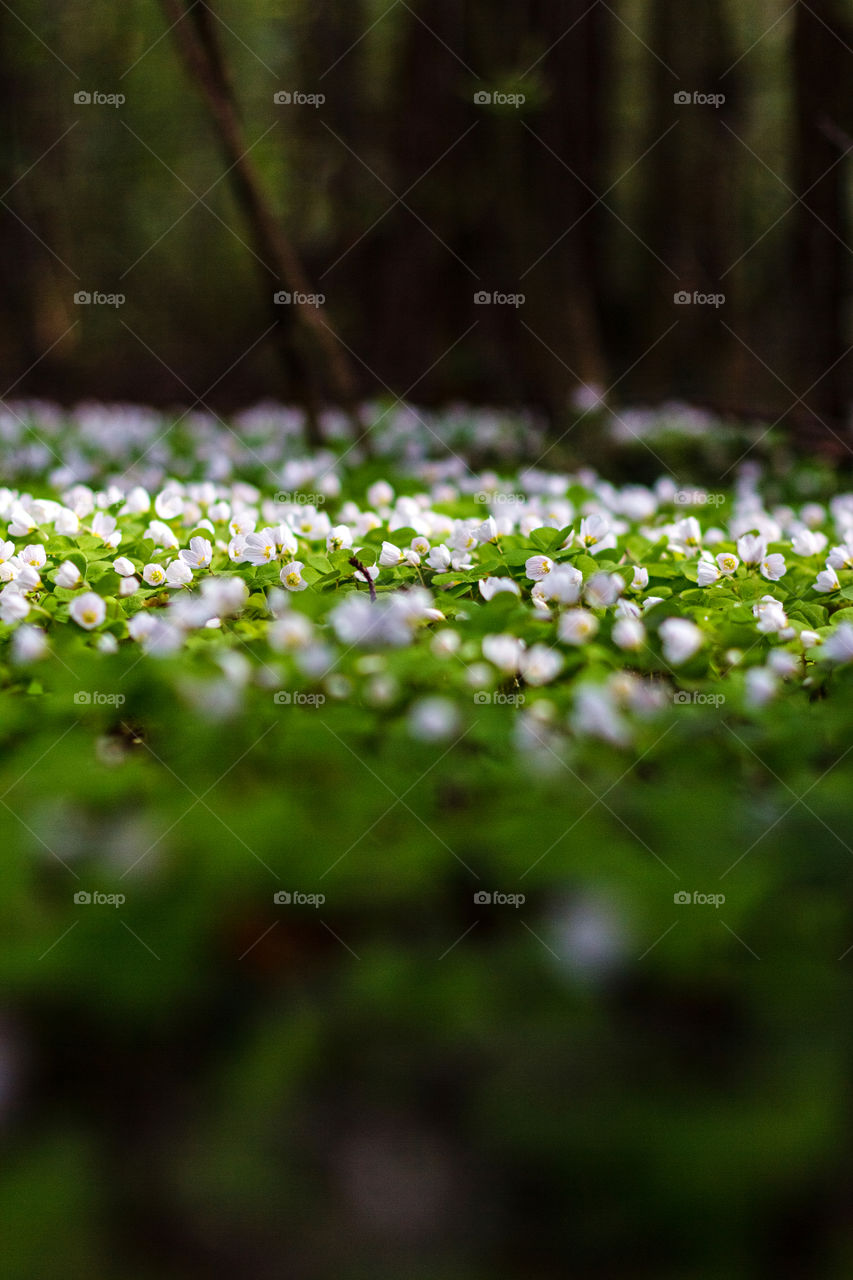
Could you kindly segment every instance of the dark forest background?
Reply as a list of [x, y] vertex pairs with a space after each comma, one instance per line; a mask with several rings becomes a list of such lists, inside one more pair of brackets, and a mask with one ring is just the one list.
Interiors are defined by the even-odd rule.
[[[178, 3], [22, 0], [0, 15], [0, 79], [4, 124], [0, 140], [0, 374], [5, 395], [185, 403], [198, 395], [225, 409], [263, 398], [302, 399], [309, 384], [333, 400], [341, 388], [326, 366], [334, 347], [358, 398], [394, 394], [432, 405], [452, 401], [535, 405], [557, 417], [591, 389], [649, 404], [678, 396], [728, 413], [782, 420], [807, 443], [849, 431], [853, 9], [841, 0], [722, 2], [718, 0], [416, 0], [220, 0], [211, 6]], [[262, 251], [264, 215], [285, 235], [311, 287], [327, 299], [307, 331], [291, 308], [273, 306], [281, 264]], [[204, 90], [192, 52], [206, 26], [214, 81]], [[74, 304], [79, 290], [124, 294], [119, 308]], [[476, 305], [479, 290], [524, 295], [524, 306]], [[681, 290], [725, 296], [722, 306], [674, 303]], [[320, 105], [275, 103], [281, 91], [325, 95]], [[125, 95], [120, 106], [74, 101], [80, 92]], [[474, 101], [482, 93], [525, 96], [521, 105]], [[691, 101], [694, 93], [725, 96], [718, 104]]]

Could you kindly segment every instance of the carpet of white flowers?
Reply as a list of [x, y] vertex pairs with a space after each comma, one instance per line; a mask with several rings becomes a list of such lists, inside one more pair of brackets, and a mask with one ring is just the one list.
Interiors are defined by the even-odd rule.
[[759, 467], [744, 462], [728, 491], [685, 487], [669, 474], [650, 484], [613, 485], [588, 468], [565, 474], [539, 466], [473, 469], [454, 448], [430, 458], [436, 432], [421, 420], [396, 423], [397, 437], [419, 434], [422, 444], [366, 462], [343, 444], [309, 455], [298, 445], [296, 415], [261, 407], [233, 427], [206, 417], [185, 423], [176, 446], [168, 419], [141, 409], [91, 406], [70, 419], [46, 406], [19, 406], [2, 419], [10, 481], [0, 492], [0, 619], [8, 645], [7, 683], [26, 682], [53, 660], [71, 666], [79, 649], [174, 660], [176, 693], [188, 706], [219, 718], [239, 714], [248, 687], [261, 688], [275, 702], [313, 707], [344, 700], [404, 719], [413, 737], [454, 740], [488, 705], [506, 708], [518, 747], [557, 750], [564, 737], [598, 737], [618, 747], [632, 746], [640, 728], [676, 704], [732, 705], [748, 717], [759, 717], [775, 699], [811, 699], [831, 689], [834, 669], [853, 660], [853, 493], [836, 493], [824, 501], [764, 501]]

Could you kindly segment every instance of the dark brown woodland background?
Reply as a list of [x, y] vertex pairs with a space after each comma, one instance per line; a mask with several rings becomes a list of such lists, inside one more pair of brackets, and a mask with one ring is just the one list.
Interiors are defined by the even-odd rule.
[[[583, 386], [608, 389], [617, 400], [653, 403], [677, 397], [745, 415], [782, 420], [807, 443], [849, 431], [851, 393], [851, 177], [853, 138], [853, 8], [840, 0], [732, 2], [716, 0], [417, 0], [285, 0], [220, 0], [212, 18], [252, 165], [278, 223], [300, 254], [312, 286], [327, 298], [321, 314], [353, 371], [358, 397], [407, 394], [421, 403], [468, 402], [539, 405], [558, 418]], [[0, 391], [9, 396], [185, 403], [198, 395], [225, 409], [270, 396], [286, 400], [302, 396], [298, 364], [277, 358], [273, 323], [283, 344], [305, 345], [271, 297], [282, 284], [268, 260], [262, 266], [204, 103], [167, 28], [168, 4], [22, 0], [0, 15], [1, 191]], [[126, 295], [120, 309], [75, 306], [78, 289]], [[474, 305], [478, 290], [525, 294], [522, 307]], [[721, 307], [674, 304], [680, 290], [726, 295]], [[281, 90], [326, 95], [320, 107], [274, 103]], [[74, 102], [79, 91], [126, 95], [121, 107]], [[477, 92], [524, 94], [523, 105], [478, 104]], [[676, 93], [725, 95], [722, 105], [675, 102]], [[308, 352], [325, 394], [323, 360]]]

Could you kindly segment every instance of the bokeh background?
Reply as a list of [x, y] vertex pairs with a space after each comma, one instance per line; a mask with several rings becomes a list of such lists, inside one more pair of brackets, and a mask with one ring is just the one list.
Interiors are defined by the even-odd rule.
[[[239, 121], [239, 153], [252, 168], [270, 212], [296, 249], [360, 396], [407, 395], [428, 405], [453, 400], [535, 406], [559, 417], [573, 398], [610, 390], [618, 399], [652, 403], [680, 396], [724, 412], [775, 420], [825, 440], [846, 429], [850, 397], [850, 148], [853, 141], [853, 15], [844, 1], [722, 0], [595, 0], [386, 3], [382, 0], [219, 0], [201, 20]], [[201, 6], [136, 0], [120, 5], [22, 0], [4, 13], [0, 59], [5, 126], [0, 149], [3, 296], [0, 302], [0, 363], [16, 393], [70, 400], [91, 397], [172, 404], [205, 395], [220, 410], [264, 398], [297, 399], [325, 369], [296, 369], [282, 350], [301, 346], [291, 315], [272, 307], [278, 264], [254, 240], [233, 167], [187, 54]], [[125, 295], [119, 308], [74, 306], [79, 289]], [[475, 306], [478, 291], [525, 296], [524, 305]], [[721, 305], [674, 305], [679, 291], [724, 298]], [[80, 93], [124, 96], [120, 105], [75, 102]], [[281, 92], [324, 97], [322, 103], [275, 103]]]

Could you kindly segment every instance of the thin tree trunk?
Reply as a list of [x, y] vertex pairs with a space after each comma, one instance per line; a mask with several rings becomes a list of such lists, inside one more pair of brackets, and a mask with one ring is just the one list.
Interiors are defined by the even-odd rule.
[[[246, 218], [257, 255], [270, 266], [289, 291], [306, 295], [314, 292], [299, 255], [272, 212], [256, 169], [250, 158], [231, 82], [213, 23], [212, 11], [205, 0], [191, 0], [187, 7], [183, 0], [160, 0], [188, 73], [200, 90], [216, 130], [219, 146], [229, 167], [229, 176], [236, 199]], [[298, 320], [313, 339], [316, 350], [322, 356], [333, 391], [350, 414], [359, 442], [367, 441], [357, 412], [355, 377], [341, 345], [314, 306], [295, 304], [292, 313], [282, 314], [275, 308], [279, 354], [289, 376], [299, 380], [307, 410], [309, 444], [316, 445], [322, 442], [318, 416], [318, 399], [310, 360], [299, 351], [293, 321]], [[270, 292], [269, 307], [275, 306]]]

